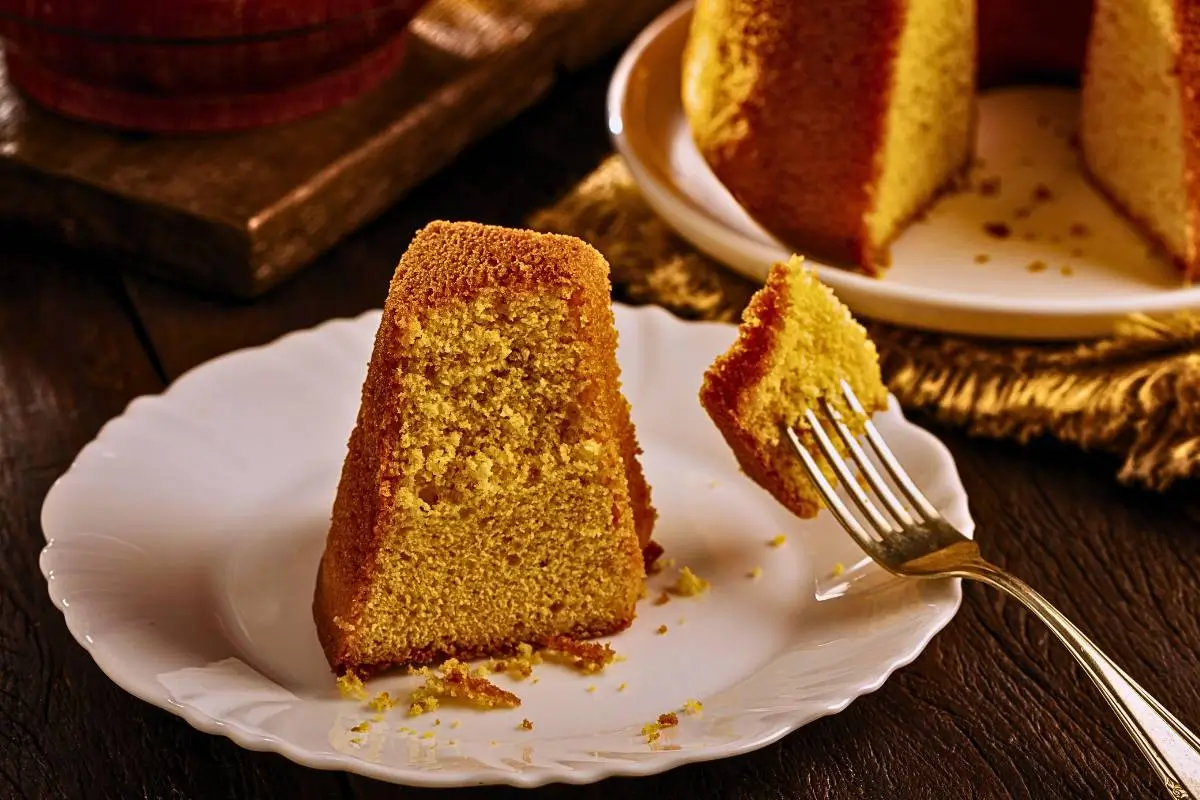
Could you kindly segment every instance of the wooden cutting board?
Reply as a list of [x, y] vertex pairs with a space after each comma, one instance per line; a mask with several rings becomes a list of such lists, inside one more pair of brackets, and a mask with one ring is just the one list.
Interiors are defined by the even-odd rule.
[[534, 103], [552, 84], [557, 70], [581, 67], [629, 39], [668, 4], [669, 0], [434, 0], [413, 22], [407, 56], [400, 70], [381, 87], [343, 107], [286, 126], [212, 137], [154, 137], [114, 132], [59, 117], [24, 99], [7, 81], [0, 60], [0, 217], [54, 231], [78, 246], [104, 252], [171, 279], [228, 295], [251, 298], [279, 284], [448, 162], [466, 146]]

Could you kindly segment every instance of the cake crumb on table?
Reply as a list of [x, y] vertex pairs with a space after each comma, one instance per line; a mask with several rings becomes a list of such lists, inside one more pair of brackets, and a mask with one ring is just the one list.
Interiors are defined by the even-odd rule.
[[659, 606], [664, 605], [668, 603], [670, 599], [669, 593], [664, 590], [658, 596], [653, 602], [654, 605]]
[[837, 577], [842, 575], [845, 571], [845, 565], [841, 562], [837, 562], [833, 565], [832, 572], [833, 576]]
[[663, 635], [667, 633], [668, 629], [667, 625], [663, 624], [656, 629], [656, 633], [659, 635]]
[[683, 709], [686, 714], [693, 715], [700, 713], [703, 709], [703, 705], [698, 699], [689, 699], [684, 702]]
[[772, 539], [768, 541], [768, 546], [775, 548], [781, 547], [785, 543], [787, 539], [786, 535], [781, 533], [777, 535]]
[[361, 722], [350, 728], [350, 731], [356, 733], [363, 733], [369, 731], [370, 727], [370, 722], [364, 720]]
[[761, 566], [756, 566], [748, 573], [748, 577], [755, 580], [761, 577], [763, 573]]
[[532, 722], [526, 718], [521, 721], [519, 728], [523, 730], [532, 730], [533, 726]]
[[617, 686], [617, 691], [620, 692], [624, 691], [627, 687], [627, 685], [624, 681]]

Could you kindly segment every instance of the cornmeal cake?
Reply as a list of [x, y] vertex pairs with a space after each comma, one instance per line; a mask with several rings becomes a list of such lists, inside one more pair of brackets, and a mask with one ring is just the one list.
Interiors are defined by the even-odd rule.
[[630, 625], [645, 578], [644, 559], [659, 552], [650, 539], [655, 516], [641, 468], [629, 407], [620, 391], [607, 262], [580, 239], [466, 223], [435, 222], [418, 232], [396, 269], [382, 315], [339, 485], [315, 592], [314, 617], [323, 649], [333, 670], [370, 674], [393, 665], [412, 665], [514, 652], [520, 643], [541, 644], [563, 635], [579, 639], [611, 634]]
[[[796, 428], [802, 441], [814, 454], [816, 445], [803, 415], [810, 408], [819, 410], [818, 398], [828, 397], [852, 429], [862, 427], [843, 399], [839, 381], [846, 379], [867, 412], [885, 409], [889, 397], [881, 379], [877, 351], [866, 332], [798, 256], [772, 266], [764, 286], [751, 298], [734, 344], [712, 364], [704, 377], [699, 399], [735, 455], [743, 471], [795, 514], [803, 519], [817, 515], [822, 501], [780, 426], [785, 423]], [[832, 480], [833, 474], [826, 464], [826, 472]]]
[[1081, 83], [1079, 148], [1082, 168], [1117, 209], [1130, 218], [1149, 241], [1170, 255], [1188, 281], [1200, 274], [1200, 16], [1190, 0], [696, 0], [683, 59], [682, 102], [697, 147], [715, 174], [751, 216], [794, 249], [827, 262], [875, 274], [889, 262], [889, 244], [961, 174], [974, 148], [977, 90], [1024, 82]]

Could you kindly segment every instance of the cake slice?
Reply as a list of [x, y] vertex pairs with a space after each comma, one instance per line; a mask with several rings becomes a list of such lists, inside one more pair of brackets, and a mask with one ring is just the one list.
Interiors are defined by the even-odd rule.
[[[764, 286], [751, 298], [734, 344], [713, 363], [704, 376], [699, 399], [735, 455], [743, 471], [798, 517], [815, 517], [821, 506], [820, 497], [782, 430], [783, 423], [793, 426], [810, 452], [818, 452], [803, 414], [808, 408], [819, 410], [818, 399], [828, 397], [855, 433], [861, 433], [861, 424], [842, 398], [840, 381], [845, 378], [868, 413], [886, 409], [888, 394], [882, 382], [876, 348], [861, 325], [798, 256], [772, 266]], [[835, 476], [822, 459], [830, 480]]]
[[1189, 281], [1200, 275], [1200, 250], [1198, 244], [1200, 221], [1200, 101], [1196, 100], [1200, 79], [1200, 16], [1194, 4], [1162, 0], [1096, 0], [1081, 96], [1080, 136], [1084, 163], [1093, 180], [1112, 202], [1136, 222], [1171, 255]]
[[889, 243], [965, 171], [972, 151], [975, 117], [976, 21], [975, 0], [696, 0], [683, 59], [682, 102], [696, 146], [717, 177], [752, 217], [786, 244], [814, 258], [875, 273], [889, 262]]
[[394, 273], [368, 368], [357, 422], [351, 434], [315, 590], [313, 612], [321, 645], [333, 670], [368, 675], [393, 665], [413, 665], [509, 653], [523, 643], [538, 645], [558, 636], [585, 638], [612, 634], [630, 625], [645, 580], [644, 558], [658, 551], [650, 540], [654, 518], [627, 402], [621, 394], [607, 262], [580, 239], [466, 223], [434, 222], [416, 234]]

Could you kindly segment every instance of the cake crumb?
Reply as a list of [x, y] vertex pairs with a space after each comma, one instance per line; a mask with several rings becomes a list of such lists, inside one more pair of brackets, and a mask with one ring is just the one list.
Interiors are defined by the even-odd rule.
[[441, 673], [425, 666], [416, 672], [425, 678], [424, 684], [411, 693], [409, 715], [415, 716], [435, 710], [440, 706], [441, 698], [457, 699], [482, 708], [516, 707], [521, 704], [520, 698], [496, 685], [486, 678], [473, 674], [469, 667], [456, 659], [449, 659], [440, 666]]
[[682, 596], [695, 596], [701, 594], [707, 590], [710, 586], [709, 582], [694, 574], [689, 567], [683, 566], [675, 582], [671, 587], [671, 591]]
[[550, 657], [567, 664], [586, 673], [598, 672], [616, 660], [617, 656], [609, 644], [577, 641], [564, 636], [558, 636], [552, 638], [547, 644], [545, 652]]
[[617, 690], [619, 692], [624, 692], [627, 687], [627, 683], [623, 682], [618, 685]]
[[656, 633], [659, 635], [663, 635], [667, 633], [668, 629], [667, 625], [663, 624], [656, 629]]
[[453, 720], [450, 724], [450, 729], [455, 729], [459, 728], [461, 724], [461, 720]]
[[441, 722], [440, 718], [435, 718], [432, 724], [435, 727], [440, 726]]
[[777, 535], [772, 539], [768, 541], [768, 546], [775, 548], [781, 547], [786, 541], [787, 537], [782, 533]]
[[676, 713], [670, 712], [659, 715], [657, 721], [645, 724], [641, 731], [647, 742], [650, 743], [657, 741], [660, 737], [662, 729], [679, 725]]
[[756, 580], [762, 576], [763, 572], [761, 566], [756, 566], [748, 573], [748, 577], [753, 580]]
[[368, 707], [373, 710], [381, 713], [389, 710], [396, 705], [397, 700], [391, 697], [387, 691], [382, 691], [374, 696], [368, 703]]
[[1035, 273], [1045, 271], [1047, 267], [1046, 263], [1041, 260], [1034, 260], [1027, 265], [1027, 270]]
[[592, 684], [587, 686], [585, 690], [589, 693], [595, 693], [597, 689], [596, 685]]
[[543, 660], [541, 654], [533, 649], [529, 643], [519, 643], [516, 655], [506, 659], [494, 660], [491, 664], [492, 671], [506, 674], [517, 680], [523, 680], [531, 676], [535, 665], [541, 664]]
[[664, 590], [659, 595], [653, 602], [654, 605], [659, 606], [664, 605], [668, 603], [670, 599], [669, 593]]
[[683, 706], [683, 710], [686, 714], [693, 715], [701, 713], [703, 709], [703, 705], [698, 699], [687, 699]]
[[533, 726], [532, 722], [526, 718], [521, 721], [519, 728], [523, 730], [532, 730]]
[[1011, 234], [1011, 228], [1007, 223], [1001, 222], [988, 222], [983, 225], [984, 232], [995, 238], [1001, 239], [1008, 238]]
[[832, 568], [832, 575], [836, 577], [841, 576], [845, 571], [845, 565], [841, 562], [836, 562]]
[[979, 253], [974, 258], [975, 263], [980, 264], [988, 263], [990, 260], [990, 255], [985, 253]]
[[350, 728], [350, 731], [356, 733], [364, 733], [369, 731], [370, 727], [370, 723], [365, 720], [361, 722]]
[[448, 746], [453, 747], [457, 746], [458, 742], [456, 739], [452, 739], [448, 741]]
[[420, 738], [425, 739], [430, 739], [434, 738], [436, 734], [432, 731], [427, 731], [421, 734]]
[[367, 694], [364, 683], [358, 675], [352, 671], [349, 670], [337, 678], [337, 684], [340, 694], [345, 697], [361, 700], [367, 700]]

